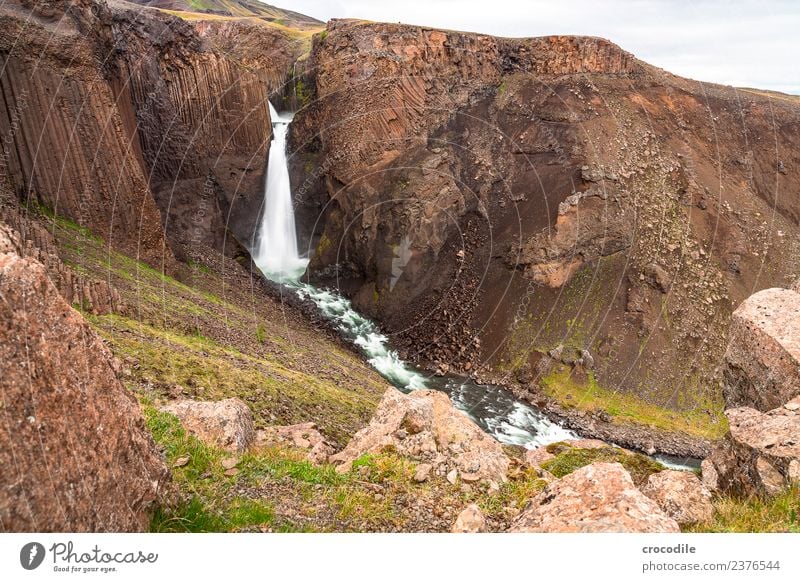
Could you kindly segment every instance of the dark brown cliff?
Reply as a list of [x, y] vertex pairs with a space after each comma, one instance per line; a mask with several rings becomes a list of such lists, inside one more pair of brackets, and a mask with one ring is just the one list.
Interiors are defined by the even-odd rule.
[[378, 318], [408, 356], [435, 369], [463, 372], [525, 386], [535, 377], [582, 384], [590, 373], [603, 388], [625, 391], [653, 403], [708, 414], [713, 423], [720, 400], [718, 364], [724, 352], [731, 309], [755, 289], [783, 284], [797, 275], [800, 200], [795, 192], [800, 176], [800, 108], [796, 100], [681, 79], [646, 64], [603, 39], [572, 37], [508, 39], [390, 24], [332, 20], [325, 34], [317, 35], [308, 68], [316, 99], [295, 118], [293, 141], [294, 178], [302, 187], [301, 222], [316, 225], [309, 241], [312, 279], [341, 287], [363, 311]]
[[170, 265], [173, 250], [180, 254], [183, 245], [203, 245], [233, 254], [250, 245], [261, 209], [265, 163], [271, 132], [267, 100], [273, 92], [280, 96], [296, 60], [307, 48], [307, 34], [290, 32], [257, 19], [184, 20], [164, 12], [123, 2], [7, 2], [0, 10], [3, 25], [0, 48], [4, 65], [0, 79], [5, 107], [0, 118], [0, 129], [7, 138], [4, 168], [20, 201], [38, 203], [102, 235], [114, 248], [139, 256], [155, 266]]

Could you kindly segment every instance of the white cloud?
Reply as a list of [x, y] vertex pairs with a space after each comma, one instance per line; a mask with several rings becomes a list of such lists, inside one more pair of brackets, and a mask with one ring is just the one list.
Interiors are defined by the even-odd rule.
[[324, 20], [337, 17], [362, 18], [379, 21], [398, 22], [516, 37], [562, 34], [581, 34], [605, 37], [644, 60], [676, 74], [698, 80], [800, 93], [800, 33], [800, 4], [795, 0], [781, 0], [769, 2], [706, 0], [602, 0], [534, 0], [526, 2], [511, 0], [403, 0], [392, 2], [379, 2], [364, 0], [286, 0], [283, 6]]

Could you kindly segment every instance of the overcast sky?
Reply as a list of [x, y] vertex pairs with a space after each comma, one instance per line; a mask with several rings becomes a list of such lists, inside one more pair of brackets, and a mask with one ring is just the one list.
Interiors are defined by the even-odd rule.
[[611, 40], [643, 60], [677, 74], [698, 80], [800, 93], [800, 0], [763, 1], [683, 0], [535, 0], [526, 2], [510, 0], [268, 0], [268, 2], [325, 20], [337, 17], [352, 17], [378, 21], [399, 22], [517, 37], [557, 34], [579, 34], [601, 36]]

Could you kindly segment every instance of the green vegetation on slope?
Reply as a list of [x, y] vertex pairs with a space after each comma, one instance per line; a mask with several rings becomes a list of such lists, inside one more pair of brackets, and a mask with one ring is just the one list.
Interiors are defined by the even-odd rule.
[[[459, 511], [468, 503], [477, 502], [497, 529], [503, 528], [545, 484], [530, 470], [520, 471], [492, 495], [483, 488], [451, 485], [441, 477], [421, 483], [413, 481], [416, 464], [389, 452], [364, 456], [354, 462], [350, 473], [338, 474], [330, 464], [314, 465], [304, 458], [302, 451], [274, 446], [256, 448], [239, 457], [204, 444], [187, 434], [173, 415], [159, 411], [145, 400], [143, 407], [147, 425], [172, 467], [176, 492], [172, 502], [159, 508], [151, 522], [151, 530], [157, 532], [282, 531], [431, 531], [448, 529]], [[236, 458], [236, 471], [224, 470], [223, 460]]]
[[[647, 402], [631, 394], [605, 389], [596, 382], [594, 376], [590, 373], [586, 382], [577, 382], [567, 368], [555, 369], [541, 381], [546, 394], [562, 405], [592, 412], [597, 411], [604, 411], [609, 414], [613, 422], [621, 424], [639, 424], [673, 432], [681, 432], [709, 439], [719, 439], [727, 432], [728, 428], [721, 406], [702, 405], [698, 403], [697, 407], [685, 412], [679, 412]], [[709, 408], [715, 412], [712, 416], [706, 412]]]
[[173, 277], [113, 250], [87, 230], [43, 211], [42, 215], [55, 235], [64, 261], [87, 276], [108, 281], [117, 289], [127, 308], [124, 314], [84, 315], [97, 330], [123, 362], [127, 382], [133, 390], [152, 399], [184, 397], [212, 400], [236, 396], [246, 401], [254, 411], [257, 425], [314, 421], [331, 441], [342, 444], [368, 421], [388, 384], [354, 353], [334, 339], [308, 326], [303, 317], [256, 290], [248, 273], [236, 261], [208, 264], [198, 260], [179, 268]]
[[772, 498], [766, 499], [757, 498], [741, 499], [725, 496], [719, 496], [714, 501], [715, 514], [712, 521], [687, 528], [687, 531], [696, 532], [755, 533], [800, 533], [800, 487], [794, 486]]

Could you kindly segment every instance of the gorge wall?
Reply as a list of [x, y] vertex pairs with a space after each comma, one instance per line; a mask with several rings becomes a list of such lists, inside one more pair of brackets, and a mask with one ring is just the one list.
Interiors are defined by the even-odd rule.
[[30, 2], [23, 0], [4, 4], [1, 10], [0, 56], [4, 62], [0, 82], [5, 107], [0, 115], [0, 131], [4, 137], [4, 173], [21, 202], [41, 205], [92, 230], [120, 250], [169, 270], [173, 252], [181, 253], [182, 244], [204, 245], [233, 254], [250, 245], [262, 202], [264, 167], [271, 133], [267, 100], [270, 93], [281, 89], [304, 46], [304, 40], [259, 21], [205, 21], [195, 26], [170, 14], [122, 2]]
[[362, 311], [379, 319], [406, 356], [435, 370], [468, 373], [516, 385], [566, 368], [579, 383], [591, 373], [600, 385], [674, 408], [710, 410], [721, 402], [719, 364], [725, 349], [731, 312], [749, 294], [764, 287], [783, 286], [798, 275], [800, 102], [790, 96], [768, 95], [682, 79], [646, 64], [603, 39], [574, 37], [508, 39], [400, 25], [333, 20], [315, 39], [306, 74], [314, 99], [294, 117], [292, 141], [293, 178], [299, 193], [299, 222], [313, 226], [305, 241], [311, 255], [310, 278], [342, 288]]

